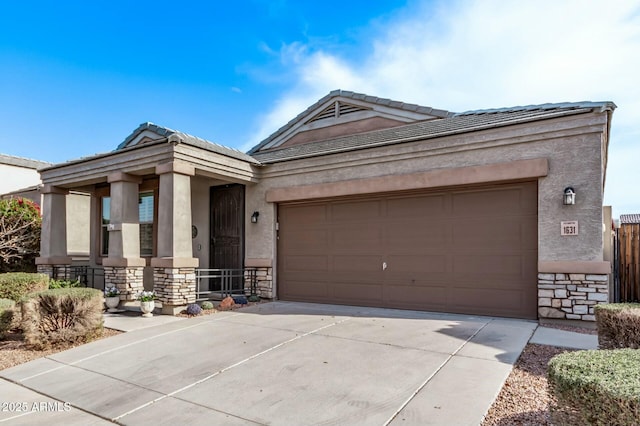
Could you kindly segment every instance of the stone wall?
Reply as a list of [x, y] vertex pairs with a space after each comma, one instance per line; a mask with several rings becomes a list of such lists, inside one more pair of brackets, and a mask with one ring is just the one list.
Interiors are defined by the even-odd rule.
[[158, 298], [163, 305], [178, 306], [183, 306], [196, 302], [196, 277], [195, 268], [161, 268], [156, 267], [154, 270], [154, 290]]
[[[255, 272], [256, 284], [256, 292], [259, 297], [267, 299], [274, 299], [273, 288], [272, 267], [254, 267]], [[251, 271], [245, 271], [245, 294], [251, 295]]]
[[104, 266], [104, 272], [105, 288], [116, 287], [120, 292], [120, 299], [126, 301], [136, 300], [136, 296], [144, 290], [143, 283], [143, 267], [122, 267]]
[[48, 275], [51, 279], [62, 280], [69, 280], [71, 275], [70, 270], [70, 265], [61, 265], [41, 264], [37, 264], [37, 272], [39, 273]]
[[539, 273], [538, 278], [538, 310], [539, 318], [563, 319], [572, 320], [595, 321], [594, 306], [600, 303], [607, 303], [609, 299], [608, 290], [608, 275], [590, 274]]

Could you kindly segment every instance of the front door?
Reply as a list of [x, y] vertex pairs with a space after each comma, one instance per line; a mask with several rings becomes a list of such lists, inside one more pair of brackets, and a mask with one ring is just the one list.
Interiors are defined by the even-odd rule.
[[211, 203], [211, 235], [210, 268], [217, 270], [211, 274], [220, 276], [210, 280], [209, 291], [224, 294], [242, 292], [244, 287], [243, 269], [244, 263], [244, 186], [239, 184], [231, 184], [222, 186], [211, 187], [210, 199]]

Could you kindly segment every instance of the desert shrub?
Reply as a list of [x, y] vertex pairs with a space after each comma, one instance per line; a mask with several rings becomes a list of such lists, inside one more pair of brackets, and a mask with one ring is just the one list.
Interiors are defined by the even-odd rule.
[[628, 425], [637, 424], [640, 417], [640, 350], [628, 349], [579, 351], [563, 353], [552, 358], [548, 366], [548, 375], [550, 392], [555, 399], [555, 403], [551, 407], [552, 424], [565, 425]]
[[15, 309], [15, 301], [8, 299], [0, 299], [0, 338], [3, 338], [5, 333], [11, 329], [14, 325]]
[[12, 273], [8, 273], [0, 274], [0, 298], [4, 298], [13, 300], [17, 302], [24, 296], [29, 293], [40, 291], [47, 289], [49, 282], [49, 277], [44, 274], [16, 272]]
[[212, 302], [208, 301], [205, 301], [201, 303], [201, 308], [205, 310], [210, 310], [214, 308], [214, 306]]
[[36, 349], [45, 349], [80, 342], [86, 342], [99, 335], [102, 330], [102, 293], [99, 289], [83, 288], [62, 288], [46, 290], [28, 295], [22, 300], [22, 326], [26, 343]]
[[57, 280], [53, 279], [49, 281], [49, 284], [48, 289], [67, 288], [71, 288], [82, 287], [81, 283], [77, 280]]
[[194, 303], [192, 304], [187, 305], [186, 312], [188, 315], [197, 316], [195, 315], [200, 315], [202, 311], [202, 309], [200, 306], [200, 305]]
[[38, 254], [40, 246], [41, 217], [38, 205], [31, 200], [19, 198], [0, 200], [0, 272], [17, 271], [36, 271], [35, 258]]
[[637, 349], [640, 348], [640, 303], [615, 303], [613, 304], [601, 304], [595, 306], [595, 314], [598, 334], [599, 348], [604, 349], [631, 348]]

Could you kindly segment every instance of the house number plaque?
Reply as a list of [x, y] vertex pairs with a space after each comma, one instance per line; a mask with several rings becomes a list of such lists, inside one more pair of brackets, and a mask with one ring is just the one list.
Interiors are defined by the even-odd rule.
[[578, 225], [578, 221], [562, 221], [561, 224], [561, 235], [564, 236], [576, 236], [579, 234]]

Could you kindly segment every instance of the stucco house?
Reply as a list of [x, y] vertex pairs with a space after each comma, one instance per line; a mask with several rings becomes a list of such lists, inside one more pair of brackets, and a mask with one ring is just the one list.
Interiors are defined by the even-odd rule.
[[[70, 263], [66, 245], [65, 196], [70, 190], [90, 194], [90, 265], [104, 270], [105, 283], [120, 287], [124, 304], [143, 288], [156, 290], [164, 312], [170, 314], [195, 301], [199, 293], [220, 291], [218, 280], [205, 278], [208, 270], [250, 270], [257, 279], [259, 296], [287, 300], [453, 312], [523, 318], [593, 320], [593, 305], [608, 300], [608, 280], [611, 268], [603, 253], [603, 198], [611, 117], [616, 105], [610, 102], [586, 102], [538, 105], [457, 113], [339, 90], [320, 99], [246, 154], [150, 123], [142, 124], [112, 152], [41, 169], [45, 210], [39, 270], [50, 272]], [[245, 279], [231, 284], [242, 289]]]

